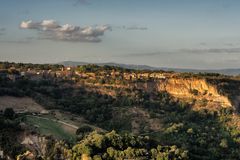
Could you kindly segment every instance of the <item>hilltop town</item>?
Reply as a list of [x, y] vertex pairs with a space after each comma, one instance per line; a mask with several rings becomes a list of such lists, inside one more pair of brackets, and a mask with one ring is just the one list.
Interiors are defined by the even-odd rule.
[[5, 62], [7, 67], [3, 66], [4, 63], [2, 63], [2, 67], [0, 65], [0, 76], [3, 78], [8, 78], [13, 81], [20, 78], [28, 78], [32, 80], [50, 79], [59, 78], [67, 80], [71, 80], [75, 81], [82, 78], [95, 80], [100, 78], [101, 79], [108, 77], [115, 78], [121, 80], [138, 80], [159, 79], [163, 79], [177, 75], [177, 73], [173, 74], [173, 72], [155, 71], [136, 71], [128, 69], [124, 69], [117, 67], [105, 66], [101, 67], [96, 65], [88, 65], [75, 67], [58, 65], [41, 65], [45, 67], [43, 67], [37, 68], [39, 67], [33, 67], [38, 65], [34, 65], [30, 67], [27, 65], [19, 67], [20, 66], [13, 64]]

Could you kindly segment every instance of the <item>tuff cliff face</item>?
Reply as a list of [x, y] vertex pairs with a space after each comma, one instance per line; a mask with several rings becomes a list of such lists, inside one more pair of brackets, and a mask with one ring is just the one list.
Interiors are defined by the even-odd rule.
[[[148, 80], [150, 81], [136, 81], [130, 82], [124, 85], [120, 85], [108, 84], [97, 86], [100, 88], [94, 88], [102, 93], [107, 94], [114, 96], [115, 92], [112, 88], [123, 89], [121, 88], [139, 89], [150, 94], [156, 92], [168, 92], [171, 96], [184, 101], [185, 102], [190, 102], [194, 101], [193, 107], [197, 108], [202, 107], [210, 108], [215, 109], [223, 107], [233, 107], [236, 109], [238, 109], [240, 105], [240, 96], [238, 91], [229, 90], [223, 89], [227, 87], [222, 85], [224, 79], [213, 78], [209, 81], [208, 79], [204, 78], [190, 77], [192, 78], [174, 77], [165, 77], [167, 78]], [[227, 78], [226, 83], [224, 80], [224, 85], [231, 85], [231, 80]], [[110, 89], [106, 89], [107, 85], [113, 87]], [[236, 85], [233, 86], [239, 86], [240, 89], [240, 84]], [[213, 81], [215, 83], [210, 82]], [[92, 89], [90, 86], [90, 90]]]
[[215, 107], [229, 107], [235, 105], [231, 99], [227, 96], [220, 94], [219, 89], [219, 88], [212, 84], [207, 82], [205, 79], [193, 78], [168, 78], [166, 79], [156, 80], [152, 82], [136, 83], [134, 85], [135, 88], [142, 89], [149, 93], [156, 91], [166, 92], [170, 94], [172, 96], [176, 98], [186, 100], [186, 99], [190, 100], [191, 99], [196, 101], [200, 107], [200, 103], [210, 106]]
[[224, 96], [220, 94], [216, 87], [210, 84], [204, 79], [200, 79], [190, 78], [186, 79], [180, 78], [170, 78], [172, 79], [168, 79], [160, 81], [159, 80], [158, 86], [158, 90], [161, 91], [165, 91], [172, 95], [173, 96], [179, 98], [192, 98], [198, 100], [202, 100], [206, 101], [207, 100], [208, 102], [215, 103], [224, 107], [232, 106], [231, 102], [228, 97]]

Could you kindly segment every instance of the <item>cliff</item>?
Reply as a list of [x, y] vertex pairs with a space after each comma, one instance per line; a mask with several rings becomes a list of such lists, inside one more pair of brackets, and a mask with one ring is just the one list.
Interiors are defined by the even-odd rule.
[[210, 84], [204, 79], [200, 79], [190, 78], [186, 79], [180, 78], [172, 78], [162, 81], [161, 80], [158, 84], [158, 90], [161, 91], [166, 91], [173, 96], [179, 98], [192, 98], [198, 100], [204, 100], [210, 102], [215, 103], [224, 107], [232, 106], [231, 102], [228, 97], [221, 95], [216, 87]]
[[152, 82], [139, 82], [134, 84], [134, 87], [138, 88], [150, 93], [155, 91], [166, 92], [170, 94], [171, 96], [188, 102], [191, 101], [195, 101], [195, 107], [204, 107], [202, 106], [214, 107], [218, 108], [219, 107], [228, 107], [233, 106], [237, 107], [237, 102], [235, 101], [240, 101], [235, 98], [233, 100], [229, 95], [228, 93], [224, 94], [225, 93], [221, 93], [221, 87], [218, 86], [214, 84], [208, 82], [206, 79], [202, 78], [168, 78], [166, 79], [156, 80]]

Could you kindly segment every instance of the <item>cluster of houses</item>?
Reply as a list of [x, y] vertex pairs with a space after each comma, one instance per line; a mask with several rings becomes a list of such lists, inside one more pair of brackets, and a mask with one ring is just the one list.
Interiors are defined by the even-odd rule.
[[123, 75], [124, 79], [129, 80], [145, 79], [150, 79], [148, 78], [157, 79], [165, 79], [170, 76], [166, 73], [159, 73], [155, 72], [157, 73], [124, 73]]
[[16, 80], [21, 78], [26, 77], [29, 79], [34, 80], [51, 79], [58, 78], [70, 80], [76, 80], [77, 78], [82, 79], [80, 78], [87, 79], [102, 79], [110, 77], [114, 78], [118, 78], [128, 80], [140, 80], [138, 79], [145, 80], [150, 78], [155, 79], [165, 79], [172, 76], [173, 75], [172, 73], [162, 72], [124, 72], [124, 73], [117, 71], [113, 70], [110, 72], [105, 71], [93, 72], [82, 72], [73, 67], [61, 67], [63, 68], [58, 68], [60, 69], [56, 71], [48, 70], [42, 70], [30, 69], [30, 68], [25, 71], [23, 71], [13, 68], [8, 69], [10, 70], [0, 70], [0, 78], [7, 78], [13, 81], [17, 81]]
[[42, 80], [44, 77], [44, 79], [57, 78], [69, 77], [69, 78], [73, 76], [73, 72], [69, 70], [65, 70], [63, 67], [61, 70], [57, 71], [47, 70], [43, 70], [29, 69], [25, 71], [19, 70], [21, 69], [16, 69], [13, 67], [9, 68], [11, 69], [5, 70], [0, 70], [0, 78], [4, 79], [8, 79], [14, 81], [18, 80], [16, 79], [20, 79], [24, 77], [25, 77], [31, 80]]
[[152, 78], [153, 79], [165, 79], [172, 76], [172, 74], [166, 73], [157, 73], [159, 72], [147, 73], [149, 72], [141, 73], [130, 72], [123, 73], [116, 71], [113, 70], [113, 71], [109, 73], [104, 71], [97, 73], [87, 72], [85, 73], [76, 71], [73, 73], [81, 78], [97, 79], [101, 78], [100, 79], [108, 78], [109, 77], [122, 79], [129, 80], [137, 80], [141, 79], [144, 80]]

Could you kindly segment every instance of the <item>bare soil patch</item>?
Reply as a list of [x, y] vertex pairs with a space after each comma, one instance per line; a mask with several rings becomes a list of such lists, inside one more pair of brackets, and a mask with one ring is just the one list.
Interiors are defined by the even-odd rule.
[[35, 102], [32, 98], [26, 97], [20, 97], [22, 98], [16, 97], [7, 96], [4, 96], [0, 97], [0, 110], [3, 110], [7, 108], [13, 108], [15, 112], [24, 112], [22, 111], [29, 112], [39, 112], [46, 111], [43, 107]]

